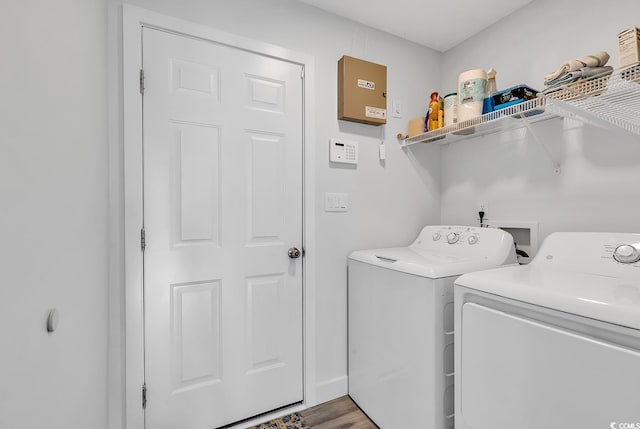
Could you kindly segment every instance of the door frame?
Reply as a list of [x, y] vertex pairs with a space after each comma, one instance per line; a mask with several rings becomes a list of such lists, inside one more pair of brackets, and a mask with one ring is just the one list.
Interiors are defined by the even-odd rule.
[[[125, 277], [124, 302], [125, 328], [125, 420], [127, 429], [144, 429], [144, 414], [141, 401], [141, 392], [144, 379], [144, 348], [142, 275], [143, 271], [143, 256], [141, 251], [140, 234], [143, 223], [142, 97], [139, 90], [142, 59], [142, 27], [154, 28], [180, 35], [206, 40], [300, 65], [304, 70], [303, 89], [303, 240], [302, 245], [305, 250], [302, 281], [303, 295], [303, 407], [315, 405], [316, 400], [315, 323], [315, 206], [313, 197], [315, 186], [315, 143], [314, 132], [315, 128], [314, 57], [309, 55], [224, 32], [204, 25], [194, 23], [130, 5], [124, 4], [122, 12], [123, 61], [124, 223]], [[282, 415], [302, 407], [298, 406], [278, 411], [275, 415]]]

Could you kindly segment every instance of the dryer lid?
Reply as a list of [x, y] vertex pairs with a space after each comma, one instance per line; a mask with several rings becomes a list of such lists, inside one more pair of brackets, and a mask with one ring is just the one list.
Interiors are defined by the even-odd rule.
[[636, 329], [640, 329], [640, 263], [623, 264], [613, 259], [613, 250], [618, 246], [627, 242], [640, 241], [637, 234], [577, 233], [557, 233], [549, 236], [530, 265], [509, 267], [464, 275], [456, 280], [457, 285], [548, 308]]

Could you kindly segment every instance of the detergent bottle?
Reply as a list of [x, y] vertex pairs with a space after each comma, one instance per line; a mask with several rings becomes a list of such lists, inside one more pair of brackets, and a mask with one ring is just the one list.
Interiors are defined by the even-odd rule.
[[438, 128], [440, 107], [440, 103], [439, 99], [438, 92], [433, 92], [430, 96], [429, 110], [427, 117], [427, 131], [432, 131]]

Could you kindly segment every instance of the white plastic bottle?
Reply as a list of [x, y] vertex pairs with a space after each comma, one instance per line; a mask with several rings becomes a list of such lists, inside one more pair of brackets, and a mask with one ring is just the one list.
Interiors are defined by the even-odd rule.
[[488, 113], [493, 111], [494, 105], [492, 96], [497, 92], [496, 75], [495, 69], [491, 68], [487, 71], [487, 84], [485, 97], [483, 107], [483, 114]]

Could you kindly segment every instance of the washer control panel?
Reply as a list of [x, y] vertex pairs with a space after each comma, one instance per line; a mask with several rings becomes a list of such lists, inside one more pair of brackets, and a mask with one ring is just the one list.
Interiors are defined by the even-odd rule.
[[495, 266], [505, 264], [513, 264], [517, 263], [513, 238], [509, 233], [501, 229], [472, 226], [442, 225], [429, 225], [424, 227], [416, 239], [409, 247], [411, 255], [417, 255], [430, 261], [448, 262], [442, 266], [450, 267], [445, 270], [453, 269], [454, 264], [467, 264], [467, 269], [472, 271], [477, 270], [479, 266]]
[[[429, 242], [434, 245], [447, 247], [452, 245], [463, 246], [475, 245], [482, 242], [482, 236], [493, 237], [496, 232], [491, 228], [486, 228], [463, 226], [430, 226], [425, 228], [414, 244], [423, 247]], [[429, 229], [428, 234], [425, 230]]]

